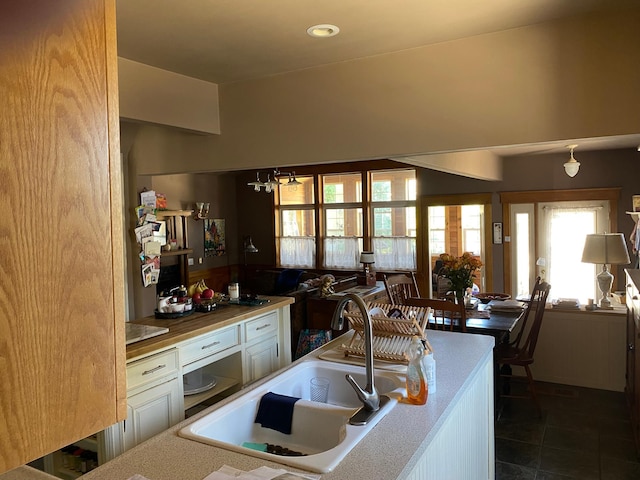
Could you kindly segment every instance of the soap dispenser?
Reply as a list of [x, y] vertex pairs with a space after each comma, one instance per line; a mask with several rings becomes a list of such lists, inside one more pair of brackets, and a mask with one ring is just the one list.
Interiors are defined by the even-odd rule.
[[417, 405], [423, 405], [426, 403], [428, 394], [428, 383], [423, 361], [424, 351], [424, 347], [418, 336], [413, 336], [407, 352], [409, 359], [406, 376], [406, 385], [408, 402]]

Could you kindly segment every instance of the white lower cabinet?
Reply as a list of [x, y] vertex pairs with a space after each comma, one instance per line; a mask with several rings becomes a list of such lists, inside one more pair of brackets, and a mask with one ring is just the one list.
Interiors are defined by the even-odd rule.
[[127, 398], [128, 412], [124, 427], [125, 451], [178, 423], [184, 418], [183, 401], [177, 377], [171, 380]]
[[245, 342], [243, 365], [243, 377], [244, 385], [253, 382], [279, 369], [280, 367], [278, 332], [278, 316], [276, 312], [270, 312], [247, 321], [244, 326]]
[[184, 415], [182, 388], [182, 380], [179, 367], [178, 350], [174, 348], [142, 359], [131, 363], [127, 367], [127, 398], [128, 410], [127, 419], [123, 422], [122, 429], [124, 437], [124, 451], [163, 431], [182, 420]]
[[278, 340], [276, 335], [272, 335], [245, 348], [244, 369], [244, 378], [245, 384], [255, 381], [275, 371], [279, 368], [278, 347]]
[[[127, 419], [104, 431], [105, 461], [116, 456], [178, 423], [185, 418], [185, 412], [194, 413], [199, 408], [203, 408], [290, 363], [290, 328], [289, 307], [282, 308], [223, 327], [178, 343], [172, 348], [130, 361], [127, 365], [127, 398], [128, 410]], [[182, 376], [200, 371], [202, 379], [215, 379], [215, 386], [207, 390], [186, 395]]]

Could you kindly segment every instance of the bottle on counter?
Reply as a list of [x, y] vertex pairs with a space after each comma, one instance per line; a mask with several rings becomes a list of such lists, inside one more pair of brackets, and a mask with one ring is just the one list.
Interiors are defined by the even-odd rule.
[[423, 361], [424, 353], [424, 347], [418, 336], [413, 336], [407, 352], [409, 359], [406, 376], [406, 384], [408, 401], [413, 404], [422, 405], [426, 404], [428, 393], [428, 387], [427, 378], [425, 370], [425, 365]]
[[425, 349], [423, 359], [424, 367], [427, 379], [428, 388], [428, 392], [432, 394], [436, 392], [436, 362], [432, 351]]

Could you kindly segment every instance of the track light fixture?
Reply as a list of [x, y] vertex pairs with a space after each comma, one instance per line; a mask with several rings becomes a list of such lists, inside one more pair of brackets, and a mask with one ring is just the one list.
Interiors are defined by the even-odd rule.
[[[267, 179], [264, 183], [260, 179], [261, 172], [256, 172], [256, 180], [247, 183], [248, 186], [252, 186], [256, 192], [259, 192], [263, 186], [266, 193], [271, 193], [282, 184], [288, 187], [296, 187], [302, 183], [297, 180], [294, 171], [290, 172], [282, 172], [277, 168], [273, 170], [273, 174], [269, 173], [267, 175]], [[284, 183], [279, 181], [279, 179], [284, 177], [288, 177], [288, 182]]]

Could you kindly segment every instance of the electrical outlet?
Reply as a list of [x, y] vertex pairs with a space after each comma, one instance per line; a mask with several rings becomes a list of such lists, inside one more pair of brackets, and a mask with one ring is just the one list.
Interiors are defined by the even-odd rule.
[[198, 263], [201, 264], [203, 264], [203, 258], [201, 257], [198, 258]]
[[188, 258], [188, 264], [189, 266], [193, 266], [194, 264], [194, 259], [192, 258]]

